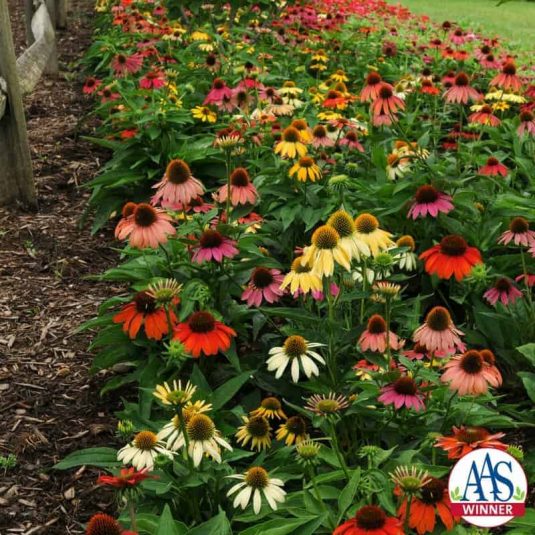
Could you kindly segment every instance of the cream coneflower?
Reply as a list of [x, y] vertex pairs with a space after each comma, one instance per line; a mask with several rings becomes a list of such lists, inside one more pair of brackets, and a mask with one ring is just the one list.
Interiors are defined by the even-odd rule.
[[161, 401], [165, 405], [181, 406], [189, 402], [196, 391], [197, 387], [188, 381], [183, 388], [181, 380], [177, 381], [174, 379], [170, 386], [166, 381], [161, 385], [156, 386], [153, 395]]
[[168, 165], [162, 180], [152, 187], [158, 190], [151, 200], [152, 204], [160, 204], [165, 208], [176, 209], [177, 205], [186, 205], [191, 201], [204, 193], [204, 188], [201, 182], [192, 176], [190, 168], [184, 160], [178, 159], [174, 159]]
[[293, 260], [290, 272], [286, 274], [281, 285], [282, 290], [289, 286], [291, 294], [302, 293], [306, 294], [311, 291], [322, 291], [322, 283], [320, 278], [317, 274], [313, 272], [311, 266], [302, 264], [302, 255]]
[[238, 492], [234, 499], [233, 505], [236, 509], [239, 506], [242, 510], [246, 508], [252, 497], [253, 501], [253, 510], [255, 514], [259, 514], [262, 503], [262, 495], [272, 509], [277, 511], [277, 504], [284, 502], [286, 493], [283, 489], [284, 483], [281, 479], [271, 478], [266, 470], [259, 466], [249, 468], [244, 474], [236, 474], [227, 477], [241, 480], [241, 482], [233, 486], [227, 493], [229, 497], [234, 493]]
[[152, 471], [154, 467], [154, 462], [158, 454], [172, 459], [173, 454], [165, 448], [163, 444], [158, 439], [157, 435], [151, 431], [146, 430], [137, 433], [132, 442], [126, 445], [118, 451], [117, 459], [126, 465], [130, 464], [138, 470], [148, 469], [146, 471]]
[[495, 384], [495, 375], [490, 371], [490, 367], [485, 361], [480, 352], [475, 350], [470, 350], [461, 355], [457, 355], [450, 360], [445, 366], [445, 371], [441, 377], [441, 381], [445, 383], [449, 383], [450, 390], [456, 391], [460, 396], [467, 395], [479, 395], [488, 392], [488, 384]]
[[425, 485], [431, 481], [431, 478], [426, 470], [412, 466], [410, 468], [407, 466], [398, 466], [389, 474], [391, 479], [404, 495], [416, 495]]
[[235, 435], [238, 443], [245, 447], [250, 443], [250, 447], [254, 450], [260, 451], [269, 448], [271, 445], [271, 427], [268, 419], [264, 416], [251, 416], [250, 417], [242, 416], [244, 424], [238, 428], [238, 430]]
[[300, 443], [308, 438], [306, 423], [302, 417], [298, 416], [292, 416], [280, 425], [276, 433], [276, 439], [280, 441], [284, 441], [287, 446]]
[[436, 306], [429, 311], [425, 319], [424, 324], [417, 328], [413, 334], [413, 341], [425, 347], [428, 351], [441, 352], [448, 354], [454, 353], [456, 349], [461, 351], [465, 351], [465, 346], [460, 338], [464, 333], [456, 328], [447, 309], [440, 306]]
[[309, 342], [299, 335], [292, 335], [286, 339], [283, 346], [270, 349], [269, 354], [271, 355], [267, 361], [267, 365], [268, 371], [276, 371], [275, 378], [279, 379], [290, 363], [292, 382], [299, 382], [300, 370], [302, 369], [308, 379], [319, 374], [319, 369], [315, 361], [325, 365], [325, 361], [320, 354], [311, 349], [324, 346], [325, 344]]
[[282, 408], [281, 402], [275, 397], [270, 396], [263, 399], [259, 407], [251, 412], [250, 415], [252, 417], [264, 417], [268, 419], [288, 419]]
[[314, 182], [320, 179], [322, 175], [321, 169], [319, 167], [315, 162], [314, 159], [308, 156], [304, 156], [294, 163], [294, 164], [289, 171], [289, 176], [293, 177], [295, 174], [298, 181], [305, 182], [309, 181]]
[[340, 246], [346, 249], [350, 257], [360, 262], [361, 256], [367, 257], [370, 256], [370, 247], [361, 239], [357, 236], [355, 223], [350, 215], [345, 210], [338, 210], [329, 217], [327, 224], [336, 230], [340, 237]]
[[349, 406], [349, 403], [347, 397], [343, 395], [330, 392], [327, 396], [325, 395], [315, 394], [308, 398], [305, 408], [306, 409], [320, 416], [333, 416]]
[[404, 235], [399, 238], [396, 242], [396, 247], [401, 248], [407, 248], [407, 251], [402, 252], [395, 254], [398, 261], [399, 268], [403, 270], [410, 271], [414, 271], [417, 266], [417, 256], [414, 251], [416, 247], [415, 242], [413, 237], [409, 235]]
[[368, 213], [362, 213], [355, 220], [356, 234], [359, 239], [368, 245], [373, 257], [377, 256], [382, 251], [392, 247], [396, 244], [391, 239], [392, 234], [379, 228], [379, 222], [376, 217]]
[[312, 266], [312, 270], [320, 277], [330, 277], [334, 272], [335, 261], [347, 270], [350, 271], [350, 256], [347, 251], [340, 243], [340, 236], [336, 230], [329, 225], [323, 225], [315, 230], [312, 236], [312, 242], [311, 246], [307, 248], [302, 257], [302, 264]]
[[153, 297], [158, 304], [167, 304], [175, 302], [178, 302], [178, 297], [182, 288], [182, 284], [178, 283], [175, 279], [168, 278], [166, 279], [161, 279], [150, 284], [147, 289], [147, 293]]
[[296, 158], [297, 156], [302, 157], [307, 153], [307, 147], [301, 140], [300, 132], [294, 127], [290, 126], [285, 129], [282, 134], [282, 138], [275, 147], [275, 153], [284, 158]]

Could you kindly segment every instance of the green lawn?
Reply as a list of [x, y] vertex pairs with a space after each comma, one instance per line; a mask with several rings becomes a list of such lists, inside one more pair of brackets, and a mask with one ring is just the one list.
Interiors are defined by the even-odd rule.
[[446, 20], [458, 22], [464, 26], [469, 25], [474, 28], [489, 36], [497, 35], [507, 39], [510, 44], [516, 47], [533, 50], [533, 44], [535, 36], [535, 2], [530, 2], [519, 0], [512, 1], [497, 7], [497, 0], [387, 0], [395, 5], [399, 3], [409, 8], [412, 12], [429, 15], [434, 21], [439, 22]]

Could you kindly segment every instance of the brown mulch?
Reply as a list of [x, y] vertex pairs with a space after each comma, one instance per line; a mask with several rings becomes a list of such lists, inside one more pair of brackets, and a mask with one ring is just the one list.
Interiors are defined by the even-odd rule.
[[[88, 192], [80, 186], [95, 175], [108, 155], [78, 137], [91, 132], [91, 125], [81, 120], [89, 111], [92, 104], [82, 97], [80, 77], [76, 63], [90, 43], [93, 0], [74, 0], [70, 3], [69, 30], [59, 31], [60, 76], [43, 78], [34, 93], [25, 101], [33, 166], [38, 190], [40, 210], [36, 213], [25, 213], [16, 209], [0, 209], [0, 399], [0, 456], [16, 455], [16, 467], [5, 469], [0, 465], [0, 534], [83, 534], [83, 524], [97, 510], [113, 510], [113, 494], [95, 486], [97, 472], [91, 469], [63, 472], [51, 470], [52, 466], [69, 453], [87, 447], [112, 444], [115, 424], [112, 415], [117, 403], [98, 397], [99, 382], [89, 375], [91, 356], [87, 349], [90, 339], [89, 333], [75, 334], [75, 328], [95, 315], [98, 304], [115, 290], [111, 285], [88, 280], [86, 276], [98, 274], [114, 263], [115, 253], [110, 249], [111, 237], [109, 230], [91, 237], [88, 229], [79, 229], [79, 219], [87, 203]], [[24, 48], [23, 1], [9, 0], [17, 56]]]

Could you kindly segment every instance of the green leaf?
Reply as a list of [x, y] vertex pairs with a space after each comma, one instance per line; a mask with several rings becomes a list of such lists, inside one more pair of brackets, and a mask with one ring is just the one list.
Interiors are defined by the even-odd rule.
[[523, 345], [516, 348], [516, 350], [520, 352], [531, 364], [534, 368], [535, 366], [535, 343], [529, 343], [524, 345]]
[[224, 511], [220, 509], [219, 513], [217, 515], [206, 522], [194, 528], [187, 532], [187, 535], [232, 535], [231, 525]]
[[528, 395], [531, 400], [535, 402], [535, 373], [527, 372], [518, 372], [518, 376], [521, 378]]
[[251, 377], [251, 372], [245, 372], [231, 379], [216, 389], [213, 394], [212, 399], [213, 411], [217, 410], [225, 405], [238, 391], [247, 381]]
[[300, 515], [300, 517], [292, 519], [273, 519], [251, 527], [241, 532], [241, 535], [287, 535], [294, 534], [305, 535], [314, 532], [310, 530], [310, 526], [305, 529], [305, 524], [311, 523], [315, 525], [314, 530], [322, 523], [322, 518]]
[[187, 530], [187, 526], [181, 523], [178, 524], [174, 521], [169, 505], [166, 504], [163, 511], [159, 521], [155, 535], [184, 535], [188, 532]]
[[343, 517], [345, 512], [349, 507], [352, 503], [356, 494], [361, 477], [361, 472], [360, 468], [356, 468], [353, 472], [349, 481], [345, 487], [340, 494], [338, 501], [339, 516], [339, 520]]
[[64, 459], [52, 467], [58, 470], [66, 470], [75, 467], [86, 465], [101, 467], [105, 468], [122, 466], [122, 462], [117, 460], [117, 452], [114, 448], [100, 447], [76, 451], [70, 454]]

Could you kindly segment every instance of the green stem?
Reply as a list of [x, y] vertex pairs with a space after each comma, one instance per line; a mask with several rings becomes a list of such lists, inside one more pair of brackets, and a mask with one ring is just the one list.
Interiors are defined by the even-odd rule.
[[128, 506], [129, 518], [130, 516], [131, 529], [136, 532], [137, 532], [137, 523], [136, 516], [135, 503], [134, 501], [130, 496], [127, 501]]
[[339, 447], [334, 421], [329, 421], [330, 425], [331, 437], [333, 449], [335, 453], [341, 467], [348, 481], [350, 480], [349, 473], [344, 459]]
[[408, 534], [408, 527], [409, 521], [410, 511], [412, 500], [412, 494], [409, 494], [409, 495], [407, 499], [407, 505], [405, 513], [404, 524], [403, 532]]
[[[362, 283], [363, 287], [363, 293], [367, 293], [367, 263], [365, 257], [363, 260], [362, 275], [363, 279]], [[365, 301], [366, 297], [365, 295], [361, 298], [360, 307], [360, 323], [361, 325], [364, 321], [365, 305]]]
[[193, 469], [193, 461], [189, 454], [189, 437], [187, 432], [185, 420], [184, 415], [184, 411], [182, 406], [180, 406], [179, 422], [181, 431], [184, 437], [185, 445], [183, 454], [185, 459], [186, 459], [191, 470]]
[[389, 372], [392, 358], [390, 344], [390, 335], [391, 313], [391, 302], [389, 297], [386, 297], [385, 309], [386, 331], [386, 350], [388, 362], [387, 370]]
[[231, 155], [230, 150], [226, 150], [225, 154], [226, 158], [227, 184], [227, 188], [226, 211], [226, 223], [230, 225], [230, 211], [231, 189], [231, 172], [230, 174]]

